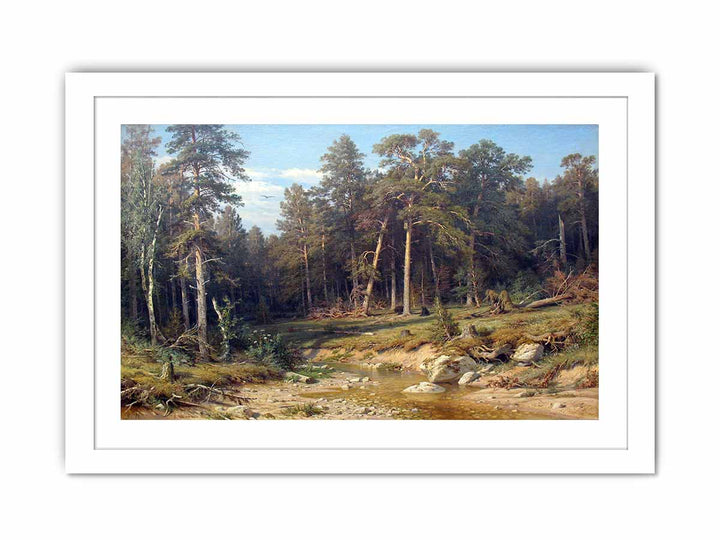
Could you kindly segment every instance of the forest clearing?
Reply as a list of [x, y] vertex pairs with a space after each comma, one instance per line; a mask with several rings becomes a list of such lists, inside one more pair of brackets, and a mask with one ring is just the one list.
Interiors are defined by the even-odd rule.
[[[346, 133], [329, 142], [315, 169], [254, 170], [246, 166], [254, 147], [240, 136], [255, 133], [250, 125], [124, 126], [122, 153], [122, 274], [121, 417], [127, 419], [597, 419], [599, 386], [598, 175], [595, 156], [571, 152], [557, 158], [558, 173], [552, 181], [526, 176], [533, 168], [532, 156], [509, 153], [492, 140], [480, 139], [457, 151], [433, 129], [386, 134], [372, 145], [372, 161]], [[243, 203], [251, 220], [277, 215], [276, 232], [266, 233], [257, 225], [244, 229]], [[265, 178], [307, 175], [311, 178], [281, 188]], [[354, 127], [362, 141], [374, 130]], [[287, 133], [277, 127], [279, 141]]]

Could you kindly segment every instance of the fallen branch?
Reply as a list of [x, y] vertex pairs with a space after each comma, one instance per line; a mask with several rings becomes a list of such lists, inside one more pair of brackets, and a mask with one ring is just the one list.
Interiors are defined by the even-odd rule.
[[549, 298], [535, 301], [521, 307], [529, 309], [535, 309], [540, 308], [551, 305], [556, 305], [560, 303], [565, 300], [572, 298], [572, 294], [563, 294]]

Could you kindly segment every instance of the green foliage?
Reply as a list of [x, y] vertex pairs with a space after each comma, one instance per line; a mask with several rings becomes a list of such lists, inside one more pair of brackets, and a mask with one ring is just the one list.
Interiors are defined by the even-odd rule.
[[576, 327], [574, 333], [579, 343], [585, 345], [592, 345], [597, 346], [599, 343], [599, 304], [595, 301], [584, 308], [579, 308], [573, 313], [578, 322]]
[[439, 298], [435, 298], [435, 304], [436, 318], [434, 335], [437, 340], [446, 341], [460, 334], [460, 329], [458, 324], [447, 309], [442, 303]]
[[288, 346], [280, 336], [260, 331], [253, 331], [250, 336], [251, 342], [246, 351], [249, 356], [262, 364], [269, 365], [285, 370], [292, 370], [299, 361], [299, 356], [296, 350]]

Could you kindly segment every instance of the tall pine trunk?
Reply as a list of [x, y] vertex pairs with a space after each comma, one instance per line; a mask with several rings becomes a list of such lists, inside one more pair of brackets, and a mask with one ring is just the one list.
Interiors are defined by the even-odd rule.
[[303, 255], [305, 271], [305, 275], [307, 294], [308, 310], [312, 309], [312, 302], [311, 287], [309, 267], [309, 261], [307, 244], [305, 242], [303, 245]]
[[363, 304], [363, 312], [366, 316], [369, 314], [370, 304], [376, 274], [382, 248], [383, 240], [389, 219], [389, 214], [384, 219], [382, 223], [373, 259], [373, 267], [368, 283]]
[[[195, 248], [196, 293], [197, 295], [197, 320], [199, 348], [199, 355], [201, 360], [208, 360], [209, 354], [207, 336], [207, 311], [203, 254], [201, 248], [196, 243]], [[196, 230], [199, 229], [199, 219], [198, 222]]]
[[411, 254], [412, 232], [412, 226], [413, 228], [412, 220], [408, 218], [405, 223], [406, 229], [406, 239], [404, 263], [404, 270], [403, 309], [403, 315], [410, 315], [411, 297]]
[[325, 303], [327, 304], [329, 300], [328, 295], [327, 277], [326, 264], [326, 251], [325, 246], [326, 236], [323, 231], [321, 238], [322, 267], [323, 288], [324, 296]]

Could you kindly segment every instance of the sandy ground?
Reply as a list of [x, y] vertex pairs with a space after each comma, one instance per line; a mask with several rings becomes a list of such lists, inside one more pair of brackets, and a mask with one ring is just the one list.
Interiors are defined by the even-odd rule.
[[[431, 347], [424, 346], [421, 351], [383, 353], [361, 364], [359, 355], [347, 355], [335, 370], [328, 368], [323, 377], [311, 384], [285, 381], [276, 381], [264, 384], [246, 384], [233, 389], [233, 393], [242, 396], [241, 404], [232, 399], [217, 399], [192, 407], [177, 408], [165, 417], [162, 409], [129, 411], [122, 415], [129, 419], [249, 419], [427, 419], [434, 418], [457, 419], [596, 419], [598, 415], [598, 389], [573, 389], [574, 382], [586, 372], [583, 368], [560, 373], [557, 387], [549, 390], [527, 388], [501, 389], [489, 387], [487, 383], [498, 376], [490, 372], [463, 389], [448, 385], [448, 393], [439, 396], [407, 396], [401, 390], [422, 378], [415, 372], [417, 364], [435, 354]], [[373, 367], [384, 362], [404, 364], [407, 373], [415, 375], [416, 379], [397, 379], [372, 371]], [[322, 365], [330, 355], [329, 351], [314, 350], [306, 352], [306, 360], [316, 365]], [[360, 374], [342, 371], [345, 362], [350, 370], [359, 365], [367, 369]], [[518, 376], [525, 368], [517, 367], [502, 373], [507, 376]]]

